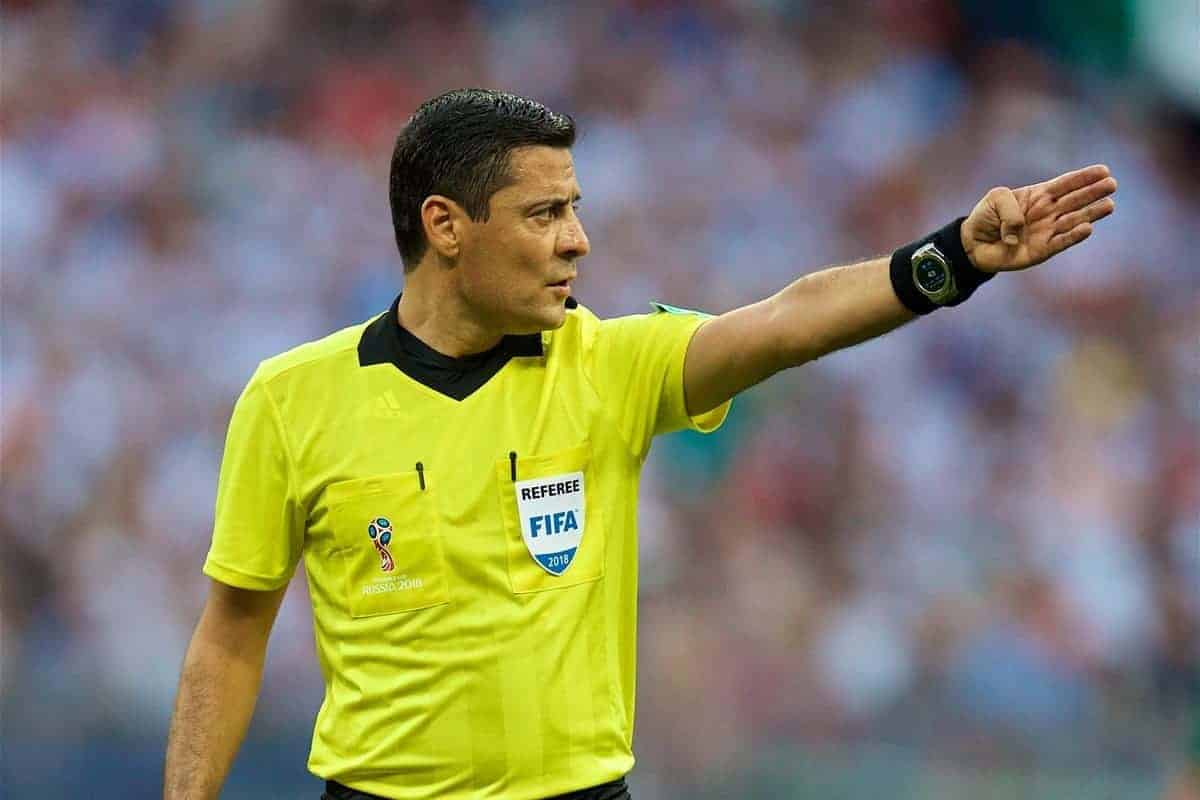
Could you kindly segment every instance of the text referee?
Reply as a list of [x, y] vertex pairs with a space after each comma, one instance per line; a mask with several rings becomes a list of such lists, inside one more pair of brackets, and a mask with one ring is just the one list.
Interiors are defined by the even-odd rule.
[[574, 121], [526, 98], [492, 91], [464, 89], [433, 98], [418, 109], [397, 139], [389, 179], [393, 224], [405, 271], [405, 290], [384, 314], [262, 362], [234, 408], [221, 469], [212, 546], [204, 567], [212, 588], [184, 663], [166, 756], [165, 798], [216, 798], [254, 711], [269, 631], [298, 559], [304, 558], [325, 695], [315, 726], [308, 769], [327, 781], [327, 798], [459, 799], [628, 798], [624, 777], [633, 766], [637, 574], [636, 503], [640, 470], [654, 435], [687, 427], [706, 432], [720, 426], [732, 396], [777, 372], [874, 337], [944, 305], [960, 304], [997, 271], [1026, 269], [1087, 238], [1095, 221], [1112, 213], [1116, 181], [1099, 164], [1021, 189], [991, 189], [968, 215], [886, 257], [809, 274], [767, 299], [713, 318], [657, 304], [650, 314], [602, 320], [574, 302], [569, 287], [590, 247], [576, 208], [581, 192], [573, 170]]

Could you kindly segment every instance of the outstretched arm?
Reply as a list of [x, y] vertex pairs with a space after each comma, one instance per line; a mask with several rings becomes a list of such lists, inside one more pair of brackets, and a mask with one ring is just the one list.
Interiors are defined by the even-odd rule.
[[[900, 302], [891, 283], [890, 256], [807, 274], [768, 299], [730, 311], [705, 323], [692, 339], [685, 362], [684, 383], [689, 414], [702, 414], [777, 372], [889, 332], [917, 316]], [[1014, 189], [995, 187], [982, 198], [961, 226], [961, 243], [974, 268], [988, 272], [1013, 271], [1031, 268], [1089, 237], [1093, 223], [1109, 215], [1116, 208], [1112, 197], [1117, 185], [1105, 165], [1093, 165], [1041, 183]]]

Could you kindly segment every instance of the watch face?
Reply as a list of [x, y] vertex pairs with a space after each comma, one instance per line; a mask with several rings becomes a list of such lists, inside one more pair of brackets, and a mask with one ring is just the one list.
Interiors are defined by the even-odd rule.
[[926, 257], [919, 260], [915, 268], [915, 274], [920, 285], [926, 292], [936, 294], [945, 288], [949, 276], [946, 267], [935, 258]]

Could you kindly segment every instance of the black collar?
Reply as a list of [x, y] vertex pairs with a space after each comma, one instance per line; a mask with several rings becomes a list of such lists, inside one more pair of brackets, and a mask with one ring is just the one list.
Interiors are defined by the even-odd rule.
[[360, 367], [390, 363], [412, 378], [456, 400], [461, 400], [482, 386], [513, 357], [534, 357], [543, 355], [542, 336], [538, 333], [523, 335], [507, 335], [493, 348], [484, 352], [457, 358], [445, 355], [433, 349], [399, 324], [397, 312], [400, 295], [398, 295], [387, 312], [372, 321], [364, 330], [357, 348]]

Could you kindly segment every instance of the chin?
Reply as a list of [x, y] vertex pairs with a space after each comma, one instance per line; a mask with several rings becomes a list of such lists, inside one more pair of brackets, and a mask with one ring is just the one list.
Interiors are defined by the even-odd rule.
[[536, 328], [533, 332], [550, 331], [557, 330], [562, 327], [566, 320], [566, 307], [559, 302], [558, 305], [547, 308], [539, 314], [535, 322]]
[[533, 314], [525, 316], [517, 322], [515, 329], [509, 332], [517, 334], [528, 334], [561, 328], [566, 322], [566, 310], [564, 302], [541, 308]]

